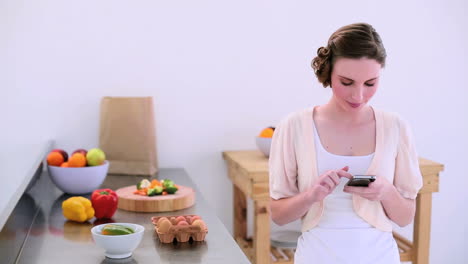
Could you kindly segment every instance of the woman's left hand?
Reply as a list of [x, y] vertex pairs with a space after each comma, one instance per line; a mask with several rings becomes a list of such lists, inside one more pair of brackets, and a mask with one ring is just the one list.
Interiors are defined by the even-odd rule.
[[385, 179], [385, 177], [376, 177], [375, 181], [370, 183], [368, 187], [363, 187], [345, 186], [343, 190], [345, 192], [358, 195], [369, 200], [374, 201], [381, 201], [386, 199], [389, 192], [392, 188], [394, 188], [392, 184]]

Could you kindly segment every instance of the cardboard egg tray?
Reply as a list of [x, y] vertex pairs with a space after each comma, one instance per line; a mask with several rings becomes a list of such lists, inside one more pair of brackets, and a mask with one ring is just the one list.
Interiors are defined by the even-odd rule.
[[158, 221], [161, 217], [165, 217], [169, 219], [169, 220], [173, 217], [177, 218], [179, 216], [165, 216], [153, 217], [151, 218], [152, 222], [155, 227], [155, 230], [159, 238], [162, 243], [172, 243], [175, 237], [177, 242], [185, 242], [189, 241], [190, 237], [192, 237], [193, 241], [204, 241], [205, 237], [208, 232], [205, 222], [205, 228], [203, 229], [199, 226], [192, 226], [190, 221], [188, 221], [188, 217], [192, 217], [195, 215], [182, 215], [190, 225], [186, 225], [178, 226], [173, 223], [173, 224], [166, 233], [161, 233], [157, 225], [156, 225]]

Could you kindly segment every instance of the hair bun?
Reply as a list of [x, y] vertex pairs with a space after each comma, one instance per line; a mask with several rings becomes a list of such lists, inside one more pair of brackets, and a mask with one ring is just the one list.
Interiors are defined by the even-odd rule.
[[317, 51], [317, 55], [321, 58], [325, 58], [329, 56], [330, 54], [330, 49], [326, 47], [320, 47]]
[[320, 47], [317, 51], [317, 55], [313, 60], [311, 65], [320, 83], [325, 87], [329, 86], [330, 84], [330, 75], [331, 61], [330, 63], [331, 55], [331, 51], [329, 48], [325, 47]]

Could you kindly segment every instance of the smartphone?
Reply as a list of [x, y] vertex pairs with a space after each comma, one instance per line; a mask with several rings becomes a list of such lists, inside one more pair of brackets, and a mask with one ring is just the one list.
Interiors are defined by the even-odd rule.
[[348, 181], [346, 185], [349, 186], [364, 187], [368, 187], [368, 186], [370, 183], [375, 181], [375, 176], [373, 175], [354, 175], [353, 178]]

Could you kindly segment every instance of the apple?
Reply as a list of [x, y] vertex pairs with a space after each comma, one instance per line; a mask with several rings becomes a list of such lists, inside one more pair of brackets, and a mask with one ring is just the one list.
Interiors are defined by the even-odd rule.
[[75, 150], [72, 154], [72, 155], [76, 153], [80, 153], [84, 155], [86, 158], [87, 152], [87, 150], [83, 149], [79, 149]]
[[64, 162], [68, 161], [68, 156], [67, 152], [62, 149], [54, 149], [50, 152], [58, 152], [63, 156], [64, 160]]
[[102, 165], [104, 162], [106, 158], [105, 154], [101, 149], [97, 148], [92, 148], [94, 149], [89, 150], [86, 155], [86, 158], [88, 166], [95, 166]]

